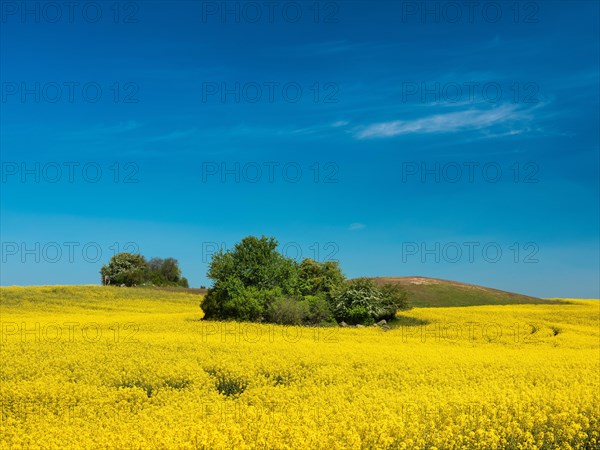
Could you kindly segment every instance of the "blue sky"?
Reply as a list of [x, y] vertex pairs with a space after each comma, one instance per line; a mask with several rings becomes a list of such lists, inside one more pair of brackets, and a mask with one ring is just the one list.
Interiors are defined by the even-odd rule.
[[0, 106], [2, 181], [1, 185], [2, 285], [99, 283], [98, 269], [117, 251], [136, 250], [147, 256], [175, 257], [193, 286], [207, 285], [206, 271], [211, 249], [220, 244], [229, 248], [246, 235], [275, 235], [287, 255], [339, 260], [347, 277], [419, 275], [451, 279], [540, 296], [599, 297], [599, 7], [597, 2], [482, 2], [471, 8], [462, 2], [277, 2], [226, 2], [187, 2], [151, 2], [94, 3], [87, 9], [50, 6], [45, 2], [2, 2], [0, 35], [2, 96]]

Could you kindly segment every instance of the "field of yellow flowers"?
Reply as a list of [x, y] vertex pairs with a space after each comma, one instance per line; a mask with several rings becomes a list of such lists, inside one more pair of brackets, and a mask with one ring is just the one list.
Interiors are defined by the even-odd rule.
[[1, 288], [1, 421], [0, 448], [107, 449], [381, 448], [422, 449], [599, 449], [600, 302], [591, 300], [542, 305], [489, 306], [415, 309], [402, 313], [397, 328], [311, 328], [202, 321], [198, 295], [152, 290], [85, 286], [73, 287]]

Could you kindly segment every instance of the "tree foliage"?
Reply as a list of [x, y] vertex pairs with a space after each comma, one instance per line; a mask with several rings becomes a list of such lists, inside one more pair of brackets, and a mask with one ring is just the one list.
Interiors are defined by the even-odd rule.
[[102, 279], [102, 284], [133, 286], [144, 285], [167, 286], [177, 286], [188, 287], [188, 282], [186, 278], [181, 276], [181, 271], [177, 260], [173, 258], [153, 258], [148, 261], [142, 255], [129, 253], [124, 252], [114, 255], [107, 265], [103, 265], [100, 271]]
[[149, 272], [149, 281], [156, 285], [161, 285], [178, 284], [181, 280], [181, 272], [177, 260], [173, 258], [168, 258], [164, 259], [160, 258], [153, 258], [148, 262]]
[[213, 255], [209, 268], [207, 276], [214, 281], [214, 287], [210, 289], [203, 302], [202, 306], [206, 318], [247, 320], [256, 321], [264, 320], [267, 311], [272, 302], [278, 297], [287, 296], [293, 297], [299, 295], [299, 285], [297, 265], [293, 260], [286, 258], [277, 251], [278, 242], [273, 238], [264, 237], [260, 238], [249, 236], [236, 245], [233, 250], [223, 251], [222, 249]]
[[376, 287], [371, 280], [363, 279], [347, 282], [337, 262], [329, 261], [323, 263], [306, 258], [299, 263], [290, 258], [285, 257], [277, 251], [278, 241], [274, 238], [248, 236], [228, 251], [221, 250], [213, 255], [207, 276], [214, 281], [201, 305], [207, 319], [253, 321], [265, 321], [283, 324], [315, 324], [342, 320], [352, 323], [371, 323], [375, 320], [393, 317], [397, 310], [406, 307], [406, 293], [398, 286]]
[[398, 310], [407, 309], [407, 293], [400, 286], [391, 284], [386, 284], [380, 287], [376, 286], [372, 280], [367, 278], [360, 278], [351, 281], [347, 284], [345, 289], [339, 292], [335, 299], [334, 305], [334, 311], [336, 318], [351, 324], [369, 324], [382, 319], [389, 319], [393, 318]]
[[324, 294], [326, 298], [331, 299], [337, 290], [343, 285], [345, 278], [339, 266], [339, 262], [329, 261], [321, 263], [307, 258], [300, 263], [299, 270], [300, 287], [302, 295], [315, 295]]
[[114, 255], [111, 259], [108, 265], [103, 265], [100, 271], [103, 284], [120, 285], [131, 286], [141, 284], [145, 281], [148, 275], [148, 264], [146, 260], [142, 255], [124, 252]]

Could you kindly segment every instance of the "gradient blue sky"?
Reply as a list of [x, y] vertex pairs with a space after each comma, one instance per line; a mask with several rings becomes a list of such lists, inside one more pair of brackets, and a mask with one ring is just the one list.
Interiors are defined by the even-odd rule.
[[[61, 19], [43, 2], [26, 2], [33, 12], [22, 16], [21, 2], [1, 2], [1, 183], [2, 285], [99, 283], [98, 269], [118, 249], [136, 249], [146, 256], [176, 257], [193, 287], [206, 283], [208, 252], [218, 242], [230, 247], [247, 234], [276, 236], [289, 255], [339, 259], [347, 277], [421, 275], [464, 281], [539, 296], [599, 297], [599, 5], [594, 1], [496, 3], [501, 9], [477, 7], [471, 12], [463, 2], [428, 2], [430, 13], [422, 16], [422, 2], [320, 2], [318, 20], [313, 2], [274, 2], [272, 19], [261, 1], [262, 17], [252, 24], [257, 9], [228, 1], [228, 8], [240, 7], [240, 15], [221, 15], [222, 2], [121, 2], [117, 21], [113, 2], [100, 2], [102, 17], [92, 24], [94, 11], [63, 9]], [[247, 167], [246, 177], [254, 177], [253, 164], [278, 163], [271, 182], [266, 167], [256, 183], [206, 171], [222, 165]], [[236, 82], [248, 88], [244, 97], [208, 95], [208, 87], [233, 89]], [[406, 168], [421, 168], [447, 167], [446, 177], [411, 175]], [[101, 87], [103, 96], [93, 104], [79, 89], [88, 82]], [[296, 102], [286, 101], [281, 85], [301, 86], [303, 96]], [[284, 166], [301, 167], [302, 176], [294, 184], [281, 173]], [[423, 83], [430, 88], [439, 82], [440, 94], [421, 97]], [[449, 182], [456, 164], [465, 170], [456, 182]], [[254, 104], [253, 82], [265, 88]], [[271, 102], [265, 83], [278, 83]], [[94, 166], [103, 169], [99, 181], [92, 184]], [[34, 89], [39, 82], [40, 100], [22, 90]], [[70, 181], [65, 163], [78, 164]], [[478, 164], [470, 181], [465, 164]], [[503, 169], [499, 181], [491, 182], [497, 167]], [[62, 86], [62, 96], [56, 102], [55, 83]], [[71, 99], [65, 83], [76, 83]], [[53, 163], [63, 167], [62, 176], [55, 175]], [[91, 168], [87, 179], [81, 170], [85, 164]], [[23, 174], [23, 166], [39, 174]], [[465, 83], [474, 85], [472, 98]], [[115, 82], [120, 95], [115, 103]], [[496, 263], [495, 250], [503, 251]]]

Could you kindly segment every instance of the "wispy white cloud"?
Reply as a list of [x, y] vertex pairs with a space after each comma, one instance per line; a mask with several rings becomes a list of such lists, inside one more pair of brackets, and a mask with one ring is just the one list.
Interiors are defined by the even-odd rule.
[[366, 225], [361, 223], [351, 223], [348, 229], [351, 231], [357, 231], [366, 228]]
[[344, 120], [341, 120], [334, 122], [331, 126], [335, 128], [343, 127], [349, 124], [349, 122]]
[[380, 138], [391, 137], [409, 134], [450, 133], [459, 131], [478, 130], [529, 118], [528, 114], [518, 109], [518, 105], [506, 104], [488, 110], [472, 109], [442, 114], [437, 114], [410, 120], [398, 120], [373, 124], [358, 130], [355, 135], [359, 139]]
[[102, 124], [86, 129], [72, 131], [63, 134], [64, 138], [68, 140], [74, 140], [85, 139], [87, 140], [112, 137], [113, 135], [125, 133], [142, 128], [142, 124], [134, 120], [126, 122], [121, 122], [117, 124], [109, 125]]
[[173, 141], [183, 139], [194, 135], [199, 131], [195, 128], [191, 129], [185, 130], [176, 130], [162, 135], [152, 136], [147, 137], [145, 140], [148, 143], [156, 142]]

